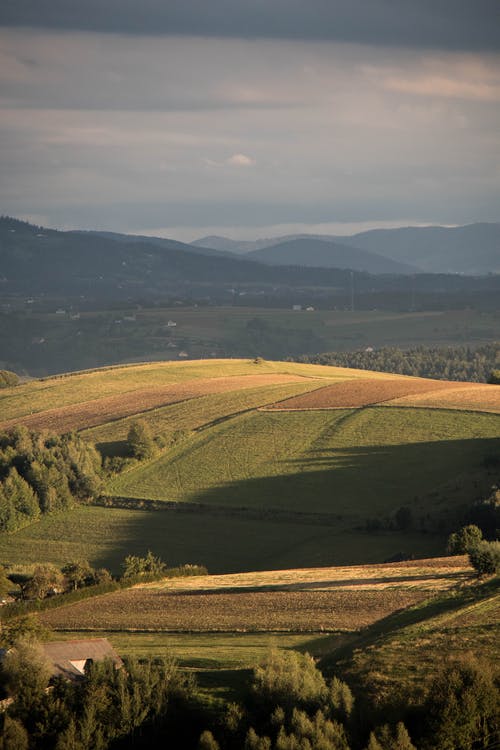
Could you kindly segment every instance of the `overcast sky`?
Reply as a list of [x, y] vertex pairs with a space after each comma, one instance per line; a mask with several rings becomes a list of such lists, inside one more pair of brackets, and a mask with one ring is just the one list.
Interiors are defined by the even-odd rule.
[[345, 233], [368, 227], [500, 220], [500, 0], [191, 0], [0, 0], [0, 212], [60, 228], [93, 228], [162, 235], [190, 241], [209, 232], [248, 239], [301, 230]]

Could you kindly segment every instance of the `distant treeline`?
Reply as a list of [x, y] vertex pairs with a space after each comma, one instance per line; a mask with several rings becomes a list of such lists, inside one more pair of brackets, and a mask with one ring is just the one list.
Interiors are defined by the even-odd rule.
[[498, 369], [500, 364], [500, 343], [492, 343], [475, 348], [462, 346], [456, 347], [421, 347], [405, 350], [399, 348], [387, 347], [376, 350], [362, 350], [350, 352], [329, 352], [313, 355], [302, 355], [297, 361], [308, 363], [387, 372], [405, 375], [450, 380], [473, 382], [488, 382], [493, 370]]
[[21, 426], [8, 433], [0, 433], [0, 531], [14, 531], [36, 520], [40, 515], [71, 507], [75, 501], [88, 498], [99, 492], [101, 485], [101, 458], [95, 448], [84, 441], [75, 433], [60, 436], [39, 434]]

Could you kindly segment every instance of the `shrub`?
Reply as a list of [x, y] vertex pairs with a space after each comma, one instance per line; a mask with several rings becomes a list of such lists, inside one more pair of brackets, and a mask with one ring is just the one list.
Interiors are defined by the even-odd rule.
[[328, 692], [326, 684], [322, 674], [316, 667], [314, 659], [308, 654], [303, 654], [293, 651], [280, 651], [273, 649], [264, 661], [254, 671], [253, 692], [268, 705], [278, 705], [289, 708], [296, 705], [312, 705], [319, 706], [326, 697]]
[[17, 374], [13, 372], [6, 370], [2, 369], [0, 372], [0, 388], [4, 388], [14, 386], [19, 383], [19, 378]]
[[469, 559], [471, 564], [479, 575], [492, 574], [496, 573], [500, 571], [500, 542], [496, 541], [491, 542], [481, 541], [478, 545], [469, 551]]
[[465, 526], [457, 532], [450, 535], [448, 539], [447, 548], [447, 552], [451, 555], [458, 555], [468, 553], [482, 541], [482, 533], [478, 526], [471, 524], [466, 526]]

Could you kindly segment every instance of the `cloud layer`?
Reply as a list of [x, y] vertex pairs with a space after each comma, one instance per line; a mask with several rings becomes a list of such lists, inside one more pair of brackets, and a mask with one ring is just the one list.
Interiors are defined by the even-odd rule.
[[[109, 33], [20, 27], [0, 30], [0, 212], [29, 217], [49, 225], [171, 233], [193, 238], [211, 227], [230, 232], [241, 226], [262, 235], [278, 225], [297, 227], [298, 232], [324, 224], [465, 223], [477, 220], [497, 220], [500, 201], [500, 54], [488, 51], [452, 51], [444, 38], [438, 50], [426, 44], [404, 47], [385, 44], [383, 34], [368, 42], [317, 41], [311, 29], [335, 8], [341, 19], [329, 36], [345, 38], [351, 4], [311, 2], [301, 38], [233, 38], [235, 21], [230, 14], [222, 27], [223, 2], [200, 3], [200, 17], [188, 27], [204, 36], [181, 36], [184, 4], [155, 3], [158, 13], [179, 11], [172, 28], [178, 35]], [[407, 9], [406, 22], [416, 27], [412, 12], [421, 14], [421, 30], [430, 4], [374, 1], [362, 5], [387, 15], [390, 9]], [[35, 6], [19, 0], [2, 4], [3, 23], [31, 19]], [[457, 3], [459, 22], [466, 8], [490, 14], [497, 3]], [[37, 26], [50, 26], [53, 0], [38, 4]], [[210, 5], [219, 21], [219, 37], [211, 38], [207, 10]], [[100, 29], [106, 27], [100, 16], [112, 8], [111, 0], [89, 15]], [[287, 0], [299, 36], [298, 19], [306, 4]], [[275, 14], [280, 3], [253, 3], [252, 7]], [[438, 12], [451, 4], [434, 4], [436, 28], [444, 21]], [[125, 20], [139, 5], [123, 3]], [[245, 3], [230, 3], [241, 8], [239, 24], [243, 30]], [[376, 35], [364, 16], [365, 36]], [[72, 26], [86, 26], [77, 13]]]
[[108, 0], [82, 0], [78, 3], [65, 0], [3, 0], [0, 15], [0, 25], [138, 34], [231, 37], [254, 39], [262, 38], [318, 40], [459, 50], [498, 50], [500, 46], [500, 9], [497, 0], [367, 0], [228, 0]]

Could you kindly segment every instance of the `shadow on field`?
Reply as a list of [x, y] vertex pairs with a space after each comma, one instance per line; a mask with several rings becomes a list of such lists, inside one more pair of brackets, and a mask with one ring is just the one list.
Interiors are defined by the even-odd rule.
[[[95, 533], [107, 536], [105, 543], [99, 539], [100, 550], [93, 561], [117, 571], [126, 554], [144, 554], [150, 549], [171, 565], [193, 563], [206, 565], [211, 573], [380, 562], [398, 554], [421, 557], [444, 553], [444, 535], [438, 523], [456, 524], [456, 510], [487, 495], [495, 477], [482, 466], [484, 458], [498, 450], [499, 439], [480, 439], [426, 442], [395, 446], [313, 450], [299, 461], [283, 462], [283, 468], [288, 474], [237, 480], [201, 489], [187, 497], [188, 502], [200, 504], [196, 509], [183, 503], [168, 509], [154, 511], [101, 509], [111, 521], [115, 513], [116, 524]], [[412, 510], [411, 526], [399, 530], [367, 532], [367, 522], [393, 518], [395, 511], [404, 505]], [[86, 537], [90, 545], [92, 533], [88, 528]], [[168, 500], [168, 488], [163, 496]]]
[[441, 597], [431, 599], [423, 603], [399, 612], [395, 612], [369, 626], [359, 635], [338, 646], [322, 660], [321, 666], [327, 668], [333, 666], [335, 662], [349, 657], [355, 649], [364, 648], [379, 638], [394, 634], [406, 627], [426, 622], [437, 616], [449, 614], [493, 596], [498, 592], [500, 584], [499, 577], [479, 585], [468, 587], [459, 592], [453, 591]]
[[350, 520], [357, 519], [361, 521], [386, 513], [390, 514], [403, 505], [412, 505], [421, 500], [421, 507], [414, 507], [415, 512], [439, 511], [451, 503], [463, 501], [471, 502], [489, 488], [491, 481], [482, 464], [485, 457], [497, 451], [500, 439], [474, 439], [431, 442], [389, 446], [334, 448], [307, 451], [301, 458], [282, 462], [283, 474], [237, 480], [202, 489], [189, 495], [188, 501], [210, 506], [286, 509], [290, 511], [335, 514]]

